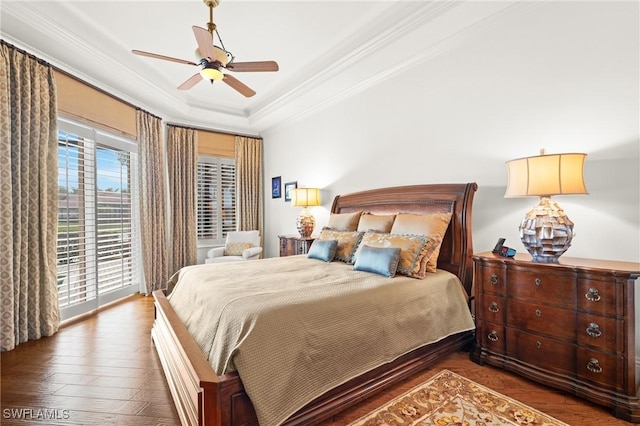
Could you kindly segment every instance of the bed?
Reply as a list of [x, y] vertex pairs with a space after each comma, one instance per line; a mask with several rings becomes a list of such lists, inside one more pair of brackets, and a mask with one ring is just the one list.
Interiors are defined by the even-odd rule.
[[[154, 292], [156, 317], [152, 331], [152, 336], [181, 421], [184, 425], [258, 425], [256, 411], [239, 375], [236, 371], [217, 375], [202, 349], [200, 339], [195, 339], [162, 290]], [[440, 184], [407, 186], [370, 190], [335, 197], [331, 210], [332, 214], [342, 214], [361, 211], [377, 215], [404, 213], [413, 214], [450, 213], [451, 219], [443, 239], [438, 258], [438, 270], [456, 275], [467, 295], [471, 295], [472, 264], [471, 257], [472, 251], [471, 215], [473, 198], [478, 186], [474, 183], [461, 184]], [[286, 419], [284, 425], [312, 425], [320, 422], [392, 384], [424, 368], [435, 360], [470, 345], [473, 340], [473, 330], [468, 329], [437, 340], [433, 343], [421, 346], [389, 361], [364, 371], [319, 395]], [[304, 256], [293, 256], [290, 262], [305, 262]], [[277, 369], [269, 369], [275, 381], [278, 375]], [[270, 262], [285, 262], [284, 258]]]

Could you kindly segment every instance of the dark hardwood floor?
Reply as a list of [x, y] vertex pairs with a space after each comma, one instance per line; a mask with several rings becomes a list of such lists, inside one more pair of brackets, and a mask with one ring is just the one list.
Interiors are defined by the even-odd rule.
[[[150, 335], [153, 318], [153, 298], [136, 295], [103, 309], [96, 314], [63, 326], [55, 336], [25, 343], [11, 351], [0, 354], [1, 366], [0, 423], [4, 425], [157, 425], [178, 425], [179, 423]], [[623, 425], [632, 424], [612, 417], [606, 409], [489, 366], [479, 366], [470, 361], [467, 353], [456, 353], [439, 362], [427, 370], [322, 423], [322, 426], [343, 426], [426, 380], [441, 369], [448, 369], [496, 391], [516, 399], [572, 425], [584, 426]], [[19, 414], [23, 419], [15, 419]]]
[[[136, 295], [106, 308], [93, 315], [62, 327], [55, 336], [21, 344], [15, 349], [1, 354], [1, 379], [2, 425], [17, 424], [109, 425], [177, 425], [179, 421], [150, 336], [153, 319], [153, 298]], [[38, 415], [38, 410], [60, 410], [52, 415], [59, 418], [54, 420], [21, 421], [7, 418], [7, 409], [33, 409], [33, 416]], [[24, 415], [31, 416], [30, 412], [18, 411]]]

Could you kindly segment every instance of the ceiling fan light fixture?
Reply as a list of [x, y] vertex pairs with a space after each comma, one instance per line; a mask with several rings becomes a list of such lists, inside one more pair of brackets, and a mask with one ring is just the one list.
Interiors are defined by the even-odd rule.
[[224, 78], [224, 74], [218, 69], [213, 67], [207, 66], [206, 66], [201, 69], [200, 74], [201, 75], [203, 79], [214, 81], [218, 81], [223, 79]]

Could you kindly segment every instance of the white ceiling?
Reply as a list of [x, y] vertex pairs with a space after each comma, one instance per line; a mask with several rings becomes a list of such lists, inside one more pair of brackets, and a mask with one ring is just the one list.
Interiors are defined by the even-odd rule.
[[225, 47], [234, 54], [237, 62], [276, 60], [281, 68], [277, 73], [231, 73], [258, 93], [247, 99], [222, 82], [213, 84], [203, 81], [188, 91], [178, 91], [177, 86], [198, 71], [197, 67], [133, 55], [130, 50], [137, 49], [197, 62], [194, 52], [196, 45], [191, 26], [196, 25], [206, 28], [210, 11], [202, 0], [157, 1], [59, 1], [5, 0], [0, 5], [0, 33], [3, 39], [100, 88], [161, 117], [166, 121], [219, 130], [256, 134], [338, 101], [389, 78], [399, 78], [403, 69], [428, 60], [473, 35], [474, 27], [482, 25], [518, 1], [409, 1], [239, 0], [222, 0], [214, 10], [214, 20]]

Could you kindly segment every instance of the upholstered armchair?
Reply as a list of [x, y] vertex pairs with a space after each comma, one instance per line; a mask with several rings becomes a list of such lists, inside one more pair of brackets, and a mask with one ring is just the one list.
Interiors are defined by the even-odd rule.
[[260, 235], [256, 229], [251, 231], [237, 231], [228, 233], [225, 246], [212, 248], [208, 252], [204, 263], [211, 263], [228, 262], [250, 260], [258, 259], [263, 250], [260, 244]]

